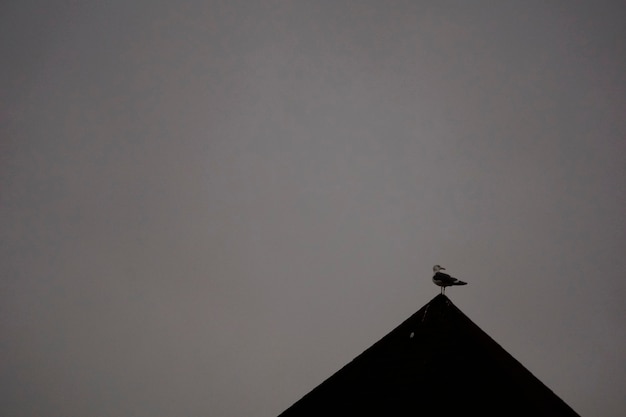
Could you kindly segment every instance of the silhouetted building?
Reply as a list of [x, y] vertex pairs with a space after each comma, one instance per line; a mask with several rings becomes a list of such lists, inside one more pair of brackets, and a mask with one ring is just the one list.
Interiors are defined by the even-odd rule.
[[391, 332], [283, 412], [279, 417], [364, 416], [544, 416], [579, 416], [571, 408], [468, 318], [444, 295], [439, 295]]

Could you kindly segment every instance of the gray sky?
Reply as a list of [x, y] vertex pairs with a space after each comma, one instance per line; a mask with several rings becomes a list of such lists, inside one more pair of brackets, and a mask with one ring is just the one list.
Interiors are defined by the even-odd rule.
[[275, 416], [419, 309], [440, 291], [430, 282], [432, 264], [439, 263], [470, 285], [448, 291], [453, 303], [583, 416], [625, 416], [626, 358], [626, 220], [626, 14], [624, 2], [540, 1], [499, 2], [385, 1], [116, 1], [4, 1], [0, 7], [0, 273], [0, 415], [15, 417], [56, 416]]

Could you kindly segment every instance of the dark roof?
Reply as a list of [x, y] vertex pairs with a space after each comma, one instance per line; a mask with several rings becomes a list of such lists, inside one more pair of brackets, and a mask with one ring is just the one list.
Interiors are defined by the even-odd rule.
[[466, 415], [495, 416], [578, 416], [572, 409], [467, 317], [444, 295], [438, 295], [391, 332], [283, 412], [279, 417], [330, 416], [457, 416]]

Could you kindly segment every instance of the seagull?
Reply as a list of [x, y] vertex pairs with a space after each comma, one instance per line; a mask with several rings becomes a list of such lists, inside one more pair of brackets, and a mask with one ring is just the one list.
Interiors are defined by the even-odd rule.
[[438, 265], [434, 265], [433, 270], [434, 274], [432, 279], [435, 284], [441, 287], [441, 294], [445, 294], [445, 287], [449, 286], [462, 285], [466, 285], [467, 283], [460, 280], [440, 271], [446, 269]]

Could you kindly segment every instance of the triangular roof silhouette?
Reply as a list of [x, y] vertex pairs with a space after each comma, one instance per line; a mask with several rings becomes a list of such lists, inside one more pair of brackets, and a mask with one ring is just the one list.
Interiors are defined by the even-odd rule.
[[495, 416], [579, 416], [572, 409], [466, 316], [444, 295], [440, 294], [392, 331], [282, 413], [279, 417], [332, 416], [453, 416], [466, 415]]

